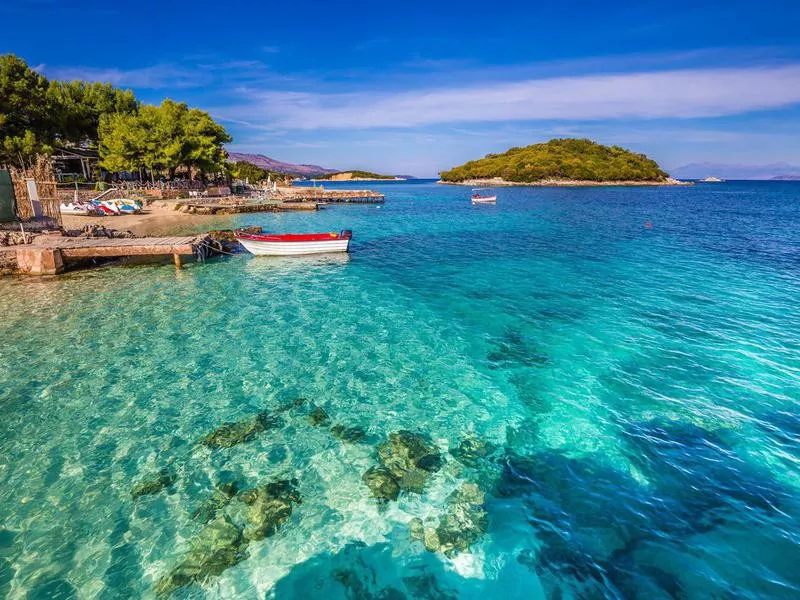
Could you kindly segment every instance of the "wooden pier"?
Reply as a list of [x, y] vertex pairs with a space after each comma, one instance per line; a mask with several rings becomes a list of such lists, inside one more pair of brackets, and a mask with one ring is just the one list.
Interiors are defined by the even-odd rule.
[[151, 256], [173, 257], [176, 267], [180, 268], [184, 257], [204, 258], [214, 254], [217, 247], [213, 239], [206, 234], [197, 236], [181, 237], [107, 238], [80, 238], [53, 236], [41, 236], [30, 244], [4, 248], [3, 252], [16, 251], [16, 269], [18, 273], [34, 275], [53, 275], [63, 273], [70, 261], [99, 258], [117, 258]]
[[255, 203], [239, 203], [191, 202], [182, 201], [175, 204], [175, 210], [191, 214], [204, 215], [218, 215], [261, 212], [311, 211], [319, 210], [319, 202], [299, 202], [285, 203], [278, 201], [270, 201]]
[[366, 190], [328, 190], [321, 188], [315, 188], [299, 187], [293, 189], [291, 193], [285, 195], [281, 198], [285, 204], [301, 202], [315, 202], [327, 204], [338, 203], [379, 204], [385, 203], [385, 197], [383, 193]]

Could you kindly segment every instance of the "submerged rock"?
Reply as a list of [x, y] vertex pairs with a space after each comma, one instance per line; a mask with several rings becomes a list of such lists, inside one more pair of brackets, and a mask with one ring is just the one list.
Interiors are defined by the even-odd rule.
[[398, 482], [387, 468], [374, 466], [367, 470], [362, 477], [362, 481], [368, 486], [371, 491], [373, 496], [381, 502], [384, 502], [397, 500], [400, 490]]
[[285, 412], [294, 409], [301, 408], [307, 403], [307, 399], [303, 397], [298, 397], [291, 401], [283, 403], [277, 408], [278, 412]]
[[201, 530], [197, 536], [191, 540], [189, 552], [170, 572], [156, 583], [155, 590], [159, 596], [166, 596], [183, 586], [196, 582], [202, 582], [211, 577], [220, 575], [224, 571], [247, 557], [246, 549], [247, 541], [243, 536], [241, 530], [226, 517], [218, 517]]
[[249, 540], [259, 540], [274, 535], [280, 525], [284, 523], [292, 513], [293, 503], [300, 504], [302, 499], [296, 488], [297, 480], [282, 480], [251, 489], [241, 493], [239, 498], [249, 507], [245, 514], [246, 524], [244, 530], [244, 536]]
[[262, 432], [279, 426], [280, 422], [278, 418], [267, 411], [263, 411], [258, 414], [236, 422], [225, 423], [202, 438], [199, 442], [211, 448], [228, 448], [251, 440], [257, 435]]
[[308, 418], [310, 423], [314, 426], [327, 426], [330, 422], [330, 418], [327, 412], [323, 408], [319, 407], [314, 407], [310, 413]]
[[134, 485], [131, 491], [131, 495], [134, 500], [142, 496], [155, 494], [166, 488], [171, 487], [178, 478], [170, 469], [164, 468], [157, 473], [148, 475], [144, 477]]
[[211, 496], [194, 511], [192, 518], [200, 521], [206, 523], [212, 520], [220, 510], [229, 504], [231, 500], [238, 492], [238, 484], [234, 482], [224, 482], [217, 485], [216, 489], [212, 492]]
[[383, 466], [388, 470], [395, 479], [401, 489], [421, 493], [429, 477], [441, 468], [443, 461], [441, 454], [436, 446], [422, 435], [405, 430], [389, 434], [389, 439], [378, 446], [378, 457]]
[[459, 461], [468, 466], [475, 466], [479, 461], [492, 453], [495, 449], [494, 445], [486, 441], [475, 435], [470, 434], [465, 437], [456, 448], [450, 450], [450, 453]]
[[336, 438], [342, 441], [353, 443], [357, 443], [361, 441], [366, 437], [366, 433], [363, 428], [357, 426], [349, 427], [339, 424], [331, 426], [331, 434]]
[[476, 484], [470, 483], [465, 483], [448, 497], [446, 512], [440, 516], [438, 526], [434, 527], [427, 527], [418, 519], [413, 519], [410, 525], [412, 538], [420, 539], [428, 550], [434, 552], [442, 552], [449, 557], [461, 552], [466, 551], [484, 535], [488, 528], [488, 522], [487, 513], [484, 507], [484, 494]]
[[490, 368], [496, 369], [500, 368], [524, 366], [529, 367], [542, 367], [550, 362], [548, 357], [540, 353], [530, 345], [522, 333], [515, 329], [508, 329], [500, 339], [495, 342], [496, 349], [487, 354], [487, 358], [490, 363]]

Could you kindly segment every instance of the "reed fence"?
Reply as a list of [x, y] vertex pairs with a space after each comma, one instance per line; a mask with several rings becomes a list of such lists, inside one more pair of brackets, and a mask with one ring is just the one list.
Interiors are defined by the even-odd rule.
[[35, 216], [33, 206], [28, 190], [27, 179], [33, 179], [36, 183], [38, 197], [42, 210], [42, 215], [51, 218], [58, 224], [62, 224], [59, 195], [57, 189], [57, 182], [50, 157], [40, 155], [31, 169], [11, 168], [10, 172], [15, 193], [18, 217], [23, 221], [32, 220]]

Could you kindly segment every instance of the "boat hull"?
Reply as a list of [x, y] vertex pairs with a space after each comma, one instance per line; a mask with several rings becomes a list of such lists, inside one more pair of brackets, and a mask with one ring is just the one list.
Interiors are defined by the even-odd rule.
[[83, 206], [71, 204], [60, 204], [60, 210], [61, 214], [86, 216], [90, 214], [89, 209]]
[[491, 197], [472, 198], [471, 200], [472, 204], [496, 204], [496, 196], [489, 196]]
[[270, 256], [283, 256], [316, 254], [340, 252], [348, 252], [350, 239], [337, 239], [321, 241], [292, 241], [288, 242], [282, 241], [261, 241], [242, 238], [238, 238], [238, 240], [246, 250], [255, 255]]

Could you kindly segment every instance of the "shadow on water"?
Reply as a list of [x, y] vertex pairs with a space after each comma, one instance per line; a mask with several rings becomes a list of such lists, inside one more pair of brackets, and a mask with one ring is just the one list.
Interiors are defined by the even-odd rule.
[[276, 600], [295, 598], [324, 598], [328, 600], [442, 600], [473, 599], [502, 596], [508, 600], [516, 599], [535, 600], [541, 597], [539, 585], [531, 585], [531, 580], [525, 577], [516, 577], [517, 566], [513, 563], [501, 571], [496, 580], [463, 576], [444, 564], [436, 554], [426, 552], [409, 557], [407, 562], [400, 562], [391, 543], [382, 543], [371, 545], [353, 541], [334, 554], [319, 554], [296, 566], [285, 576], [276, 583], [267, 595], [267, 599]]
[[[647, 421], [628, 425], [624, 430], [633, 463], [646, 478], [644, 483], [593, 458], [571, 458], [552, 450], [525, 455], [508, 452], [495, 493], [498, 498], [521, 499], [527, 521], [542, 545], [518, 553], [518, 560], [539, 574], [548, 597], [560, 597], [565, 593], [580, 597], [695, 597], [699, 595], [789, 597], [800, 588], [799, 576], [776, 548], [792, 547], [791, 536], [774, 532], [791, 532], [798, 512], [790, 492], [764, 472], [740, 460], [721, 439], [693, 425]], [[726, 578], [692, 570], [700, 552], [733, 554], [738, 564], [725, 564]], [[759, 540], [736, 553], [727, 539], [743, 533]], [[760, 571], [771, 573], [766, 581]]]
[[319, 598], [355, 600], [388, 600], [408, 598], [421, 598], [435, 600], [455, 599], [457, 595], [443, 580], [452, 575], [444, 572], [438, 560], [429, 559], [413, 567], [404, 568], [393, 556], [391, 544], [385, 543], [368, 546], [362, 543], [350, 543], [335, 554], [319, 554], [293, 567], [289, 573], [277, 582], [267, 598]]
[[486, 355], [492, 369], [499, 369], [518, 366], [531, 367], [540, 367], [549, 363], [549, 358], [537, 350], [531, 343], [518, 329], [508, 327], [500, 338], [491, 340], [493, 349]]

